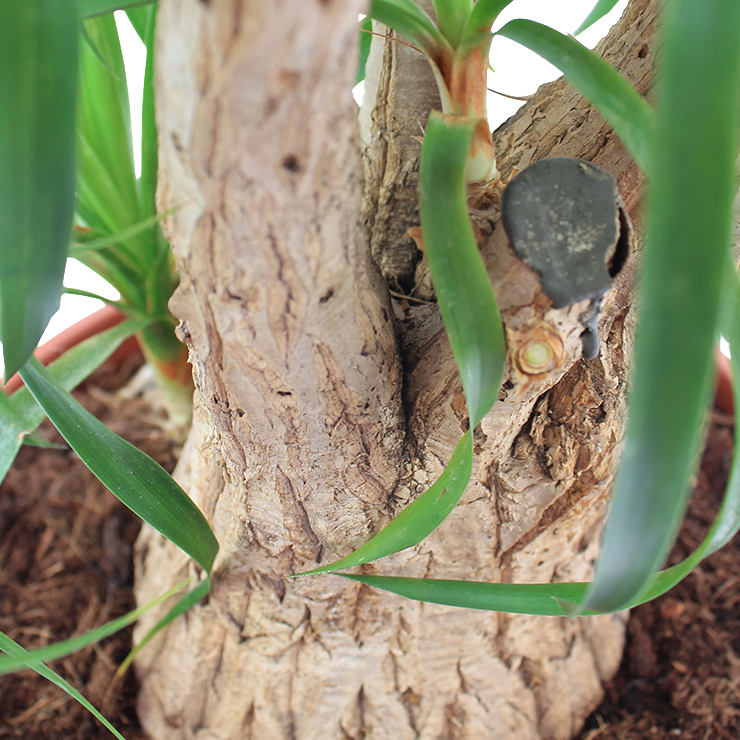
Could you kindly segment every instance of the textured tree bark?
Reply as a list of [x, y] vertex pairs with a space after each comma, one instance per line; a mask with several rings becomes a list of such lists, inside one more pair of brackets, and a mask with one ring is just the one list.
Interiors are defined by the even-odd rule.
[[[436, 306], [391, 303], [370, 254], [361, 219], [361, 160], [350, 88], [356, 57], [356, 22], [361, 0], [252, 3], [235, 0], [165, 0], [160, 4], [157, 77], [162, 209], [184, 204], [165, 224], [183, 280], [171, 305], [193, 360], [196, 391], [194, 423], [177, 476], [211, 521], [221, 546], [210, 599], [174, 623], [143, 651], [137, 665], [142, 684], [139, 706], [142, 722], [153, 738], [248, 738], [256, 740], [455, 738], [569, 738], [596, 704], [620, 660], [624, 629], [623, 614], [570, 621], [458, 610], [412, 602], [327, 576], [285, 581], [283, 577], [347, 553], [384, 524], [439, 473], [466, 425], [464, 398]], [[555, 312], [539, 293], [538, 281], [507, 248], [494, 199], [475, 212], [483, 252], [505, 319], [511, 355], [544, 322], [563, 340], [563, 360], [546, 377], [526, 377], [509, 367], [499, 402], [476, 431], [476, 470], [463, 500], [439, 531], [413, 549], [365, 567], [368, 572], [497, 581], [543, 582], [589, 579], [622, 425], [631, 262], [608, 296], [600, 324], [602, 354], [592, 362], [581, 361], [578, 317], [585, 304]], [[562, 81], [545, 87], [497, 135], [503, 177], [544, 155], [565, 154], [593, 159], [616, 175], [629, 210], [634, 214], [642, 184], [627, 155], [597, 115]], [[644, 90], [652, 57], [652, 4], [634, 0], [609, 45], [611, 60]], [[138, 597], [143, 604], [194, 568], [176, 549], [148, 530], [141, 537], [137, 553]], [[367, 178], [374, 191], [395, 172], [389, 193], [365, 195], [365, 213], [378, 262], [402, 235], [387, 224], [405, 165], [401, 161]], [[392, 123], [362, 127], [368, 153]], [[154, 614], [138, 628], [139, 637], [154, 622]], [[419, 108], [405, 122], [427, 115]]]

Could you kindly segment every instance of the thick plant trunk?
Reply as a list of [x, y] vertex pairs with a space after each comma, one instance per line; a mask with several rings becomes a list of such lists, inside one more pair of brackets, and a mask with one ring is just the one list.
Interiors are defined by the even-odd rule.
[[[142, 722], [153, 738], [284, 740], [510, 739], [569, 738], [596, 704], [621, 658], [624, 614], [569, 621], [458, 610], [408, 601], [330, 576], [285, 581], [284, 577], [347, 553], [376, 531], [438, 475], [467, 423], [463, 395], [436, 306], [393, 303], [373, 261], [362, 222], [363, 209], [374, 253], [389, 277], [401, 268], [406, 285], [413, 270], [382, 254], [399, 246], [399, 227], [390, 225], [393, 199], [408, 197], [403, 187], [362, 196], [361, 150], [350, 88], [356, 61], [356, 22], [361, 0], [249, 3], [238, 0], [164, 0], [160, 3], [157, 77], [162, 209], [183, 206], [166, 223], [183, 281], [171, 304], [191, 353], [196, 387], [194, 425], [178, 469], [179, 479], [209, 518], [221, 545], [210, 598], [174, 623], [143, 650], [137, 665], [142, 684], [139, 705]], [[511, 352], [533, 327], [547, 322], [564, 342], [563, 360], [546, 378], [526, 379], [510, 369], [499, 402], [476, 432], [476, 467], [463, 501], [441, 528], [418, 547], [365, 567], [368, 572], [493, 581], [545, 582], [589, 579], [622, 426], [630, 272], [624, 269], [606, 303], [600, 326], [602, 353], [594, 362], [580, 360], [580, 304], [557, 312], [536, 301], [537, 281], [510, 253], [494, 204], [475, 213], [486, 262], [504, 314]], [[641, 182], [628, 158], [597, 115], [562, 81], [546, 87], [497, 136], [503, 175], [546, 155], [565, 154], [593, 159], [616, 175], [629, 209], [635, 208]], [[147, 529], [138, 546], [138, 599], [144, 604], [194, 568], [177, 550]], [[647, 0], [635, 0], [616, 37], [626, 75], [644, 86], [652, 57]], [[379, 189], [393, 167], [413, 182], [413, 167], [381, 157], [367, 181]], [[388, 118], [383, 126], [363, 125], [365, 156], [375, 158]], [[368, 89], [381, 89], [382, 58]], [[154, 622], [154, 614], [138, 630], [139, 637]]]

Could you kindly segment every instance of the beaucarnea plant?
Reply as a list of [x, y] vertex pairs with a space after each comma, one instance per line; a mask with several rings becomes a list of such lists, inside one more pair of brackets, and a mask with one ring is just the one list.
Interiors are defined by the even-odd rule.
[[[685, 503], [708, 397], [712, 346], [719, 328], [740, 358], [740, 331], [738, 278], [727, 258], [740, 74], [740, 9], [723, 1], [669, 0], [666, 4], [663, 63], [656, 113], [616, 72], [573, 39], [531, 21], [513, 20], [497, 32], [533, 49], [558, 66], [606, 118], [650, 179], [650, 216], [640, 288], [642, 294], [629, 425], [624, 459], [594, 583], [515, 585], [357, 575], [345, 576], [416, 599], [472, 608], [551, 615], [599, 613], [621, 609], [658, 595], [685, 576], [704, 556], [721, 546], [740, 527], [740, 481], [736, 465], [716, 523], [698, 550], [682, 564], [660, 571]], [[438, 25], [412, 3], [399, 0], [375, 0], [370, 14], [405, 35], [431, 59], [443, 101], [443, 111], [431, 115], [423, 144], [420, 178], [420, 205], [422, 233], [441, 310], [466, 394], [471, 430], [464, 434], [440, 479], [381, 531], [350, 556], [311, 572], [331, 572], [370, 561], [418, 543], [445, 519], [467, 487], [472, 463], [472, 430], [496, 401], [506, 352], [498, 310], [477, 249], [467, 212], [467, 185], [486, 188], [497, 180], [491, 138], [485, 120], [485, 70], [491, 25], [506, 2], [435, 2]], [[72, 404], [61, 387], [33, 362], [21, 371], [31, 393], [89, 467], [138, 512], [152, 518], [208, 572], [217, 548], [204, 520], [180, 500], [184, 494]], [[14, 654], [0, 663], [0, 672], [61, 655], [81, 644], [77, 642], [26, 654], [6, 642], [3, 648]], [[173, 616], [209, 590], [207, 577], [168, 616]], [[6, 415], [23, 432], [27, 426], [16, 409]], [[138, 470], [133, 494], [127, 485], [135, 465]], [[739, 376], [737, 359], [733, 365], [737, 389]]]

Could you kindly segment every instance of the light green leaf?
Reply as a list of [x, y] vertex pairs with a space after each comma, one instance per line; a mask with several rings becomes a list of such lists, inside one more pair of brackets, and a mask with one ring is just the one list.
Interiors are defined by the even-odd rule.
[[208, 573], [218, 550], [218, 544], [205, 518], [192, 501], [166, 471], [148, 456], [108, 429], [80, 405], [37, 360], [33, 357], [21, 371], [21, 377], [38, 403], [67, 442], [96, 477], [126, 506], [194, 559]]
[[437, 21], [438, 27], [453, 48], [457, 47], [463, 35], [463, 29], [473, 8], [473, 4], [472, 0], [432, 0]]
[[475, 35], [482, 32], [489, 32], [501, 11], [510, 4], [513, 0], [478, 0], [475, 4], [465, 26], [463, 38]]
[[20, 656], [26, 657], [27, 661], [26, 665], [37, 673], [57, 686], [87, 709], [97, 719], [119, 740], [126, 740], [100, 712], [78, 691], [54, 671], [42, 663], [27, 658], [28, 652], [5, 634], [0, 631], [0, 650], [13, 657]]
[[667, 556], [685, 510], [700, 442], [713, 369], [712, 352], [719, 310], [723, 271], [730, 237], [740, 82], [740, 4], [714, 0], [676, 0], [666, 5], [657, 113], [658, 119], [647, 237], [643, 251], [634, 375], [626, 440], [595, 579], [585, 599], [585, 608], [613, 611], [638, 597]]
[[599, 0], [586, 18], [576, 30], [574, 35], [578, 35], [586, 30], [610, 12], [617, 4], [618, 0]]
[[[66, 391], [70, 391], [75, 387], [106, 360], [125, 339], [148, 325], [149, 320], [137, 322], [126, 321], [81, 343], [64, 354], [50, 365], [49, 370]], [[45, 415], [26, 388], [22, 387], [9, 397], [0, 392], [0, 481], [4, 479], [22, 444], [44, 419]]]
[[418, 6], [411, 0], [371, 0], [369, 15], [374, 19], [403, 35], [417, 46], [433, 61], [438, 65], [440, 60], [440, 54], [445, 53], [451, 57], [453, 52], [452, 47], [440, 32], [432, 19]]
[[32, 662], [48, 662], [60, 659], [91, 645], [97, 643], [138, 620], [144, 614], [172, 596], [186, 586], [191, 579], [187, 579], [153, 601], [99, 627], [82, 635], [78, 635], [69, 639], [28, 651], [24, 650], [15, 654], [0, 658], [0, 675], [11, 673], [28, 666], [33, 668]]
[[357, 73], [354, 84], [357, 85], [365, 79], [365, 70], [367, 61], [370, 51], [372, 40], [372, 18], [367, 16], [359, 22], [360, 35], [359, 40], [359, 61]]
[[496, 34], [510, 39], [528, 48], [561, 70], [568, 81], [584, 95], [613, 128], [642, 170], [648, 175], [652, 174], [652, 151], [655, 135], [655, 116], [649, 105], [628, 81], [602, 59], [571, 37], [560, 33], [548, 27], [530, 20], [518, 19], [505, 24]]
[[26, 0], [3, 3], [0, 10], [0, 185], [0, 339], [3, 344], [6, 379], [12, 376], [31, 355], [51, 317], [58, 310], [73, 213], [75, 186], [74, 123], [77, 82], [78, 37], [75, 0]]

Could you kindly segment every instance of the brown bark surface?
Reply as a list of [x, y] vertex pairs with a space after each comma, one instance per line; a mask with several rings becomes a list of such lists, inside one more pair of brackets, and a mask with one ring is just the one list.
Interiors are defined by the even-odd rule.
[[[372, 261], [361, 222], [361, 165], [355, 111], [349, 92], [355, 63], [358, 2], [310, 0], [306, 3], [175, 0], [160, 4], [157, 72], [162, 209], [185, 204], [166, 224], [183, 280], [171, 305], [191, 350], [196, 388], [194, 425], [178, 471], [180, 479], [209, 518], [221, 545], [210, 599], [175, 623], [140, 654], [140, 714], [154, 738], [352, 739], [459, 738], [567, 738], [577, 731], [619, 663], [624, 633], [623, 615], [569, 621], [466, 611], [410, 602], [328, 576], [286, 581], [283, 577], [347, 553], [376, 531], [438, 476], [466, 425], [464, 398], [437, 308], [392, 303]], [[476, 466], [467, 493], [443, 527], [417, 547], [365, 568], [368, 572], [495, 581], [542, 582], [589, 579], [622, 425], [631, 270], [625, 268], [608, 296], [600, 324], [602, 354], [592, 362], [581, 361], [579, 316], [586, 304], [555, 311], [540, 296], [537, 280], [509, 251], [493, 198], [474, 213], [489, 271], [505, 319], [510, 352], [545, 322], [560, 337], [565, 351], [559, 366], [545, 377], [530, 379], [509, 369], [499, 402], [476, 431]], [[544, 155], [567, 154], [591, 159], [615, 174], [630, 212], [638, 203], [640, 180], [629, 158], [597, 114], [562, 81], [543, 88], [497, 135], [503, 177]], [[635, 0], [609, 45], [611, 61], [644, 90], [652, 58], [650, 4]], [[138, 598], [143, 604], [192, 569], [186, 558], [149, 531], [139, 541]], [[383, 245], [398, 246], [399, 228], [387, 226], [396, 188], [384, 199], [364, 198], [374, 255], [390, 276]], [[373, 186], [407, 167], [400, 160], [368, 177]], [[367, 157], [383, 129], [365, 125]]]

